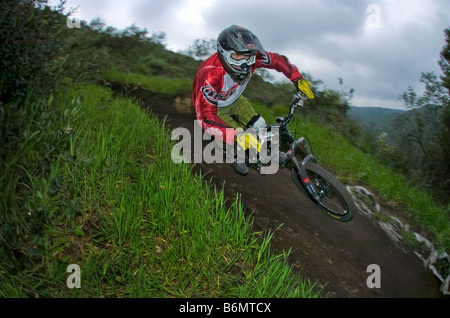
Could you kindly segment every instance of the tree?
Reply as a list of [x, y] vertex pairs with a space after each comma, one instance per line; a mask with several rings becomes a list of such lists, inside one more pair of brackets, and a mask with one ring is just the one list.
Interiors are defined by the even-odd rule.
[[425, 90], [423, 95], [418, 97], [415, 91], [410, 87], [401, 95], [407, 107], [414, 109], [422, 109], [422, 112], [415, 112], [415, 117], [410, 122], [413, 130], [409, 132], [410, 136], [409, 140], [417, 144], [423, 153], [422, 168], [422, 177], [426, 178], [430, 187], [447, 203], [449, 202], [448, 193], [450, 193], [450, 81], [450, 27], [444, 31], [446, 38], [446, 44], [442, 49], [438, 63], [443, 73], [439, 76], [432, 72], [422, 73], [421, 81], [425, 86]]
[[191, 45], [187, 48], [187, 55], [188, 55], [195, 58], [203, 59], [208, 57], [217, 51], [217, 41], [214, 39], [195, 39]]
[[0, 102], [6, 103], [15, 102], [24, 98], [31, 84], [36, 91], [43, 90], [53, 84], [54, 72], [54, 60], [62, 46], [59, 41], [60, 31], [65, 23], [64, 17], [51, 9], [47, 4], [47, 0], [8, 0], [3, 2], [0, 14]]
[[47, 93], [56, 87], [64, 75], [59, 71], [61, 62], [58, 58], [63, 46], [61, 36], [66, 24], [65, 16], [61, 15], [62, 5], [57, 10], [61, 11], [54, 11], [47, 5], [47, 0], [3, 0], [0, 12], [0, 158], [6, 155], [9, 149], [14, 149], [21, 136], [21, 130], [25, 123], [30, 121], [30, 114], [23, 108], [32, 92], [36, 95]]

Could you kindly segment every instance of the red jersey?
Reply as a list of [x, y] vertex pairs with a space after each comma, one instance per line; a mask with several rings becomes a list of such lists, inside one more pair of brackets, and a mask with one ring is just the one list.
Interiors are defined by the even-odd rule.
[[[226, 134], [226, 130], [231, 128], [221, 119], [217, 115], [217, 111], [218, 107], [224, 107], [228, 106], [238, 99], [243, 92], [251, 77], [249, 75], [244, 82], [240, 83], [235, 82], [222, 65], [218, 57], [218, 53], [215, 53], [201, 64], [193, 83], [192, 97], [192, 101], [196, 111], [197, 119], [205, 132], [216, 137], [219, 141], [224, 141], [229, 144], [233, 144], [236, 131], [232, 130], [233, 133]], [[258, 52], [255, 64], [252, 65], [251, 75], [258, 68], [267, 68], [276, 70], [282, 73], [294, 83], [303, 77], [296, 66], [290, 63], [286, 57], [275, 53], [263, 52]]]

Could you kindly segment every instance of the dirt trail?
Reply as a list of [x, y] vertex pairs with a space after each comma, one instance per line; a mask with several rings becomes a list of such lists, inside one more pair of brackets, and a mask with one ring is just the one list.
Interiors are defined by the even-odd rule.
[[[207, 175], [206, 179], [211, 180], [220, 188], [226, 183], [225, 194], [232, 201], [240, 193], [245, 210], [254, 216], [254, 227], [256, 231], [268, 230], [275, 232], [272, 241], [272, 248], [279, 251], [291, 249], [289, 261], [306, 277], [322, 286], [330, 297], [352, 298], [397, 297], [405, 298], [420, 297], [441, 297], [439, 280], [424, 268], [421, 260], [409, 249], [401, 249], [396, 246], [385, 232], [367, 218], [358, 213], [350, 223], [343, 223], [335, 220], [323, 213], [309, 200], [302, 195], [293, 182], [289, 169], [280, 169], [278, 173], [273, 175], [261, 175], [252, 169], [247, 176], [240, 176], [233, 171], [229, 164], [197, 164], [194, 170]], [[184, 127], [192, 131], [194, 126], [194, 114], [189, 110], [190, 102], [186, 97], [179, 97], [175, 103], [173, 97], [164, 96], [141, 89], [128, 89], [113, 87], [116, 92], [120, 91], [140, 101], [143, 107], [148, 108], [159, 117], [166, 119], [166, 124], [173, 128]], [[370, 264], [378, 264], [381, 270], [381, 288], [368, 288], [366, 282], [370, 274], [366, 271]]]

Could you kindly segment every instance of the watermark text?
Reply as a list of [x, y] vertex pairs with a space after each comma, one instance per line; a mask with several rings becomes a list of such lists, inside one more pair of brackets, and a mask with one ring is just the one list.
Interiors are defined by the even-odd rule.
[[367, 273], [371, 273], [368, 277], [366, 281], [366, 283], [367, 287], [371, 289], [376, 288], [381, 288], [381, 270], [379, 265], [375, 264], [371, 264], [367, 267], [366, 271]]
[[70, 264], [67, 268], [66, 273], [71, 273], [68, 277], [66, 281], [66, 283], [67, 287], [71, 289], [76, 288], [81, 288], [81, 273], [80, 266], [76, 264]]
[[368, 15], [366, 22], [367, 27], [371, 29], [380, 29], [381, 27], [381, 9], [379, 5], [375, 4], [371, 4], [367, 6], [366, 12]]
[[71, 29], [76, 28], [81, 28], [81, 10], [80, 5], [73, 4], [68, 7], [68, 16], [66, 22], [67, 27]]
[[[221, 141], [233, 139], [233, 137], [236, 132], [233, 128], [227, 128], [224, 137], [219, 129], [207, 129], [203, 132], [203, 122], [195, 120], [193, 134], [187, 128], [179, 127], [172, 131], [171, 140], [178, 141], [173, 147], [171, 153], [172, 161], [176, 163], [205, 163], [209, 164], [216, 163], [231, 163], [235, 162], [240, 163], [260, 164], [260, 174], [275, 174], [279, 168], [279, 128], [273, 128], [269, 131], [265, 128], [259, 129], [257, 133], [252, 128], [242, 133], [254, 135], [257, 139], [261, 146], [259, 154], [255, 148], [249, 148], [247, 152], [241, 148], [237, 148], [232, 144], [228, 144]], [[211, 141], [204, 146], [203, 141]], [[221, 138], [213, 138], [213, 136]]]

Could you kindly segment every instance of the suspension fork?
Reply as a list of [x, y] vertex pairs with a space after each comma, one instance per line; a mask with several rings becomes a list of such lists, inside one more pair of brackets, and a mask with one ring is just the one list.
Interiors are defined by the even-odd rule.
[[[292, 144], [290, 150], [287, 154], [289, 159], [292, 163], [300, 178], [300, 181], [305, 189], [309, 194], [314, 202], [317, 203], [320, 201], [320, 197], [308, 176], [306, 172], [306, 165], [309, 161], [316, 163], [317, 161], [313, 154], [311, 152], [304, 138], [302, 137], [297, 141]], [[301, 162], [296, 158], [295, 154], [298, 147], [302, 147], [303, 150], [306, 155]]]

